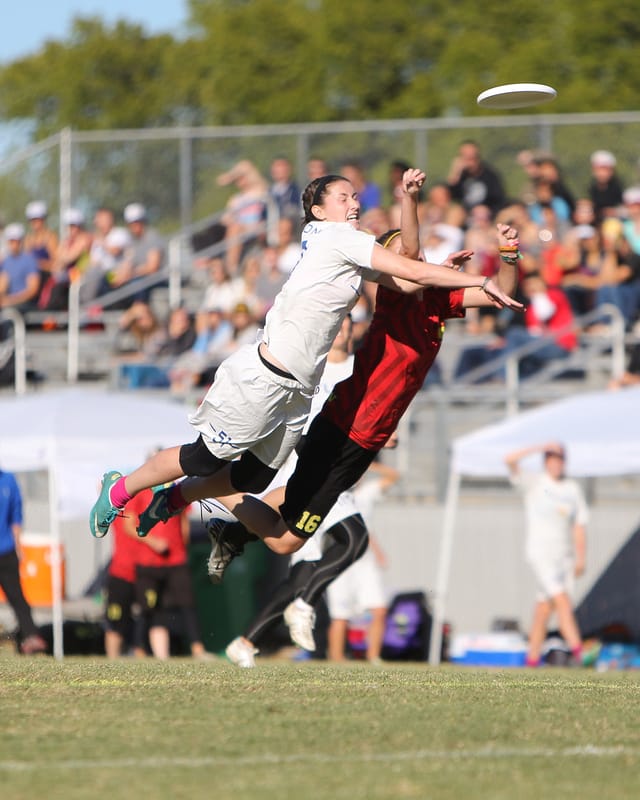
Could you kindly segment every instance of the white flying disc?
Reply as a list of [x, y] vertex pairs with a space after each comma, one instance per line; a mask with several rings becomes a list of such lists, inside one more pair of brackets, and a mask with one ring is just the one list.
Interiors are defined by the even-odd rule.
[[553, 100], [557, 95], [556, 90], [548, 85], [533, 83], [514, 83], [493, 87], [482, 92], [477, 98], [477, 104], [483, 107], [495, 109], [511, 109], [535, 105]]

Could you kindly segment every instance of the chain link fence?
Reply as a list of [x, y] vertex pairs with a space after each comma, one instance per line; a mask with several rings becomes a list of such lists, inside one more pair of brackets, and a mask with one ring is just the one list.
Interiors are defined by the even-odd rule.
[[0, 161], [0, 216], [5, 222], [23, 220], [26, 203], [34, 199], [45, 200], [50, 210], [49, 223], [60, 228], [60, 209], [77, 206], [89, 216], [100, 206], [112, 207], [119, 214], [128, 202], [144, 202], [153, 224], [168, 236], [222, 210], [231, 190], [216, 185], [216, 177], [238, 160], [248, 158], [267, 176], [271, 161], [278, 155], [290, 158], [301, 188], [307, 183], [306, 165], [309, 157], [323, 158], [334, 171], [347, 159], [360, 160], [369, 177], [386, 191], [385, 201], [390, 201], [388, 182], [390, 161], [401, 159], [425, 169], [430, 183], [444, 179], [461, 140], [477, 140], [485, 159], [501, 173], [510, 196], [517, 197], [527, 178], [515, 160], [522, 149], [552, 153], [562, 167], [564, 179], [578, 197], [585, 193], [590, 175], [589, 156], [595, 149], [609, 149], [617, 156], [619, 173], [625, 186], [640, 182], [639, 164], [640, 112], [565, 115], [520, 115], [455, 118], [204, 128], [180, 128], [79, 132], [68, 129]]

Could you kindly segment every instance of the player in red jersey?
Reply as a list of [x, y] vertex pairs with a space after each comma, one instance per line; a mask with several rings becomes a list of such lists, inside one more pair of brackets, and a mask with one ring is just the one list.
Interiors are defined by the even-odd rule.
[[[412, 294], [404, 294], [379, 285], [373, 319], [363, 344], [356, 354], [352, 376], [337, 385], [321, 411], [312, 422], [298, 454], [298, 464], [286, 487], [284, 503], [279, 489], [260, 500], [250, 495], [233, 495], [217, 498], [256, 536], [240, 534], [237, 543], [226, 538], [219, 554], [221, 560], [231, 560], [248, 540], [258, 537], [277, 553], [289, 554], [298, 550], [315, 531], [340, 494], [357, 482], [397, 426], [402, 415], [421, 387], [441, 345], [446, 318], [464, 317], [466, 308], [499, 305], [479, 287], [460, 289], [418, 289]], [[517, 231], [506, 225], [498, 225], [502, 261], [496, 280], [502, 291], [512, 293], [517, 284], [518, 261]], [[415, 191], [406, 192], [413, 211], [403, 215], [402, 231], [388, 232], [381, 244], [406, 254], [418, 253], [417, 192], [422, 182], [414, 181]], [[207, 496], [207, 478], [190, 478], [175, 487], [187, 503]], [[449, 266], [459, 267], [473, 254], [469, 251], [460, 251], [449, 258]]]

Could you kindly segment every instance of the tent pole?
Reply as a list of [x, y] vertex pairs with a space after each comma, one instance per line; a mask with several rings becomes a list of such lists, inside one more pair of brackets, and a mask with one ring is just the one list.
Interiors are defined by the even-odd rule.
[[442, 630], [445, 614], [446, 594], [448, 585], [453, 546], [455, 519], [461, 476], [454, 468], [452, 459], [449, 474], [445, 504], [442, 536], [436, 580], [436, 588], [434, 601], [433, 616], [429, 655], [429, 663], [434, 666], [439, 664], [443, 637]]
[[62, 611], [61, 544], [58, 497], [55, 470], [53, 466], [53, 460], [50, 456], [48, 468], [49, 503], [51, 552], [50, 550], [52, 583], [52, 618], [53, 640], [53, 654], [56, 659], [63, 659], [63, 615]]

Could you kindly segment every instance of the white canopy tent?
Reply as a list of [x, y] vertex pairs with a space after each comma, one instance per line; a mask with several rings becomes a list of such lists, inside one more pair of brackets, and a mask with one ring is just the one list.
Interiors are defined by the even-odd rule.
[[[97, 484], [105, 470], [114, 468], [127, 472], [140, 465], [155, 447], [176, 445], [193, 440], [196, 436], [187, 419], [188, 408], [171, 400], [130, 393], [112, 393], [89, 389], [63, 389], [13, 397], [0, 400], [0, 468], [14, 472], [47, 470], [48, 475], [49, 497], [49, 532], [51, 543], [54, 655], [60, 659], [63, 653], [62, 591], [60, 569], [60, 521], [68, 519], [78, 519], [88, 515], [97, 496]], [[87, 523], [87, 536], [91, 536]]]
[[568, 448], [567, 473], [576, 478], [640, 474], [640, 386], [615, 392], [593, 392], [570, 397], [520, 414], [458, 438], [453, 441], [435, 592], [433, 622], [429, 661], [433, 664], [439, 663], [444, 619], [460, 486], [463, 477], [507, 477], [508, 472], [504, 459], [508, 452], [537, 442], [560, 441]]

